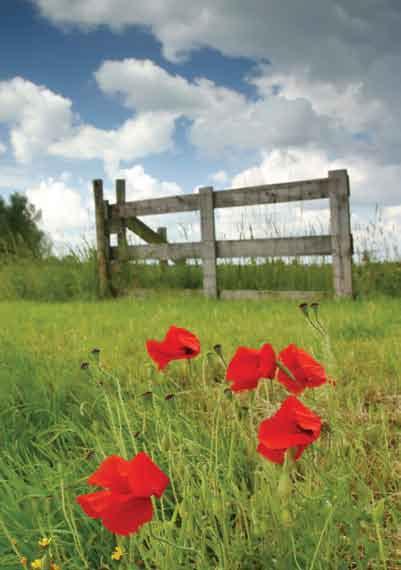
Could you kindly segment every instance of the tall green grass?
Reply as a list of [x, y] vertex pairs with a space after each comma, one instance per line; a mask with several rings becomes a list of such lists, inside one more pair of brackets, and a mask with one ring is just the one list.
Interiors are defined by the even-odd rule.
[[[149, 569], [294, 570], [394, 570], [400, 567], [401, 525], [400, 398], [401, 379], [398, 354], [401, 340], [401, 307], [399, 299], [379, 299], [362, 302], [325, 302], [320, 315], [329, 332], [329, 344], [323, 342], [305, 322], [296, 304], [285, 302], [217, 302], [164, 294], [147, 299], [123, 299], [100, 303], [0, 303], [0, 520], [0, 567], [5, 570], [19, 569], [18, 556], [25, 556], [31, 561], [43, 553], [36, 543], [41, 536], [52, 537], [51, 555], [63, 570]], [[257, 393], [230, 396], [225, 393], [224, 369], [211, 348], [220, 342], [228, 360], [239, 344], [255, 347], [270, 341], [279, 350], [292, 341], [310, 352], [325, 365], [336, 384], [309, 391], [301, 399], [326, 421], [322, 435], [305, 453], [297, 465], [289, 507], [292, 522], [283, 522], [283, 506], [278, 499], [277, 488], [282, 468], [263, 459], [256, 451], [259, 421], [271, 415], [287, 395], [280, 385], [263, 381]], [[155, 502], [155, 519], [130, 539], [117, 539], [97, 522], [86, 517], [75, 502], [76, 495], [91, 491], [85, 480], [108, 454], [119, 454], [128, 459], [144, 449], [172, 480], [162, 499]], [[158, 373], [146, 353], [145, 340], [162, 337], [170, 324], [186, 327], [199, 335], [203, 353], [187, 367], [187, 362], [172, 362], [165, 373]], [[113, 562], [110, 555], [118, 541], [128, 552], [121, 562]], [[94, 346], [101, 349], [99, 363], [89, 353]], [[82, 360], [90, 362], [88, 369], [81, 369]]]
[[[96, 253], [92, 250], [84, 257], [72, 253], [62, 258], [52, 257], [41, 259], [34, 259], [29, 257], [0, 260], [0, 300], [15, 300], [19, 299], [45, 301], [96, 300], [98, 296], [98, 287]], [[220, 289], [291, 290], [333, 292], [332, 277], [332, 267], [330, 263], [319, 263], [305, 264], [297, 260], [288, 263], [278, 260], [269, 260], [264, 263], [251, 262], [244, 264], [226, 262], [218, 265], [218, 285]], [[163, 267], [157, 264], [138, 263], [125, 264], [121, 272], [113, 274], [113, 286], [120, 295], [138, 288], [163, 289], [202, 289], [202, 267], [198, 264], [178, 265]], [[366, 261], [353, 265], [353, 278], [355, 295], [361, 297], [380, 294], [397, 297], [401, 295], [401, 263], [388, 261]]]

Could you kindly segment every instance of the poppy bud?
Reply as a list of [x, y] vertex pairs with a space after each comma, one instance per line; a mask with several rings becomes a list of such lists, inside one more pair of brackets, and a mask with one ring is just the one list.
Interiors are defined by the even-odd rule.
[[100, 351], [101, 350], [97, 348], [93, 348], [91, 351], [91, 355], [93, 358], [98, 364], [99, 361]]
[[218, 355], [225, 367], [227, 366], [226, 362], [223, 355], [222, 345], [221, 344], [217, 344], [213, 346], [213, 349], [217, 355]]
[[299, 308], [303, 313], [306, 317], [310, 316], [308, 314], [308, 303], [304, 302], [299, 305]]

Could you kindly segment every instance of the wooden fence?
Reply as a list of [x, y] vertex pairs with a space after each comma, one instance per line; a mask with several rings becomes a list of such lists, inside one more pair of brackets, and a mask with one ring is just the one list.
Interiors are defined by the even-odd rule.
[[[214, 298], [226, 295], [218, 290], [216, 265], [217, 258], [259, 257], [264, 258], [274, 257], [332, 255], [334, 289], [336, 296], [352, 296], [352, 263], [353, 243], [350, 226], [349, 179], [346, 169], [329, 171], [326, 178], [214, 191], [212, 186], [200, 188], [199, 193], [129, 202], [125, 201], [125, 180], [116, 180], [116, 204], [110, 204], [103, 199], [103, 180], [93, 180], [96, 220], [97, 249], [100, 295], [107, 296], [111, 291], [111, 264], [137, 259], [159, 259], [163, 264], [170, 260], [184, 260], [188, 258], [201, 258], [203, 269], [203, 289], [206, 296]], [[330, 210], [330, 235], [241, 240], [216, 240], [214, 209], [288, 202], [329, 198]], [[165, 228], [160, 228], [155, 232], [140, 220], [138, 216], [194, 211], [200, 211], [201, 241], [189, 243], [167, 243]], [[133, 231], [148, 243], [144, 245], [129, 246], [127, 242], [127, 229]], [[110, 236], [113, 232], [117, 234], [117, 247], [110, 246]], [[240, 291], [235, 296], [240, 296]]]

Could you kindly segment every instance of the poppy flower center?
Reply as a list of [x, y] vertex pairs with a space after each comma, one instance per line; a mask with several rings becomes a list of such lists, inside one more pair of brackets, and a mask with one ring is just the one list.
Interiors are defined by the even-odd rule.
[[194, 354], [195, 351], [191, 348], [189, 347], [183, 347], [183, 351], [185, 355], [190, 355]]
[[314, 431], [311, 429], [307, 429], [302, 427], [298, 425], [297, 425], [296, 429], [298, 433], [304, 434], [312, 437], [313, 435], [314, 437]]

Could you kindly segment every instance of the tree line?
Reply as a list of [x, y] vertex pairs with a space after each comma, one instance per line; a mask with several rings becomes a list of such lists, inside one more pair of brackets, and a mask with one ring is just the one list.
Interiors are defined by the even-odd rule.
[[37, 257], [42, 257], [50, 252], [51, 247], [49, 239], [45, 233], [39, 227], [39, 223], [41, 219], [41, 211], [36, 209], [34, 205], [30, 203], [25, 195], [16, 192], [10, 195], [8, 203], [0, 196], [0, 256], [15, 255], [21, 256], [30, 255]]

